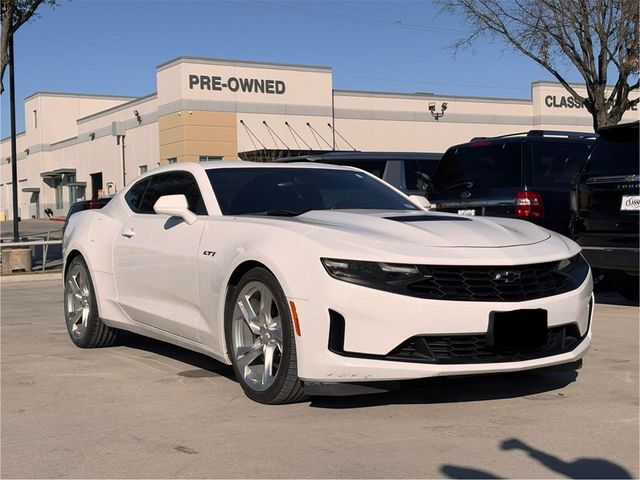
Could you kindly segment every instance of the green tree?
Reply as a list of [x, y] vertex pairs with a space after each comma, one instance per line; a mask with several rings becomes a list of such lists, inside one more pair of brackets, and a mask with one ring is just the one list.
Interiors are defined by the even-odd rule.
[[[485, 35], [496, 37], [545, 68], [575, 97], [581, 100], [593, 118], [594, 129], [619, 123], [626, 110], [638, 104], [639, 43], [638, 22], [640, 7], [639, 0], [435, 0], [445, 11], [461, 14], [471, 27], [470, 33], [455, 43], [454, 48], [471, 46], [478, 37]], [[563, 73], [569, 61], [583, 77], [587, 95], [581, 95], [572, 87]]]

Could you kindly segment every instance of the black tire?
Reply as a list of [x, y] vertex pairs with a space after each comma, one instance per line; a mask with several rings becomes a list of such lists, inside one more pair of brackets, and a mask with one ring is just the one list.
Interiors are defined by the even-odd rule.
[[[245, 274], [231, 293], [225, 309], [225, 337], [227, 349], [238, 382], [247, 396], [256, 402], [273, 405], [298, 402], [306, 399], [302, 383], [297, 374], [297, 359], [294, 334], [290, 308], [285, 295], [278, 281], [270, 272], [263, 268], [254, 268]], [[279, 364], [271, 385], [263, 390], [257, 390], [250, 385], [239, 371], [233, 347], [233, 317], [238, 298], [244, 287], [254, 282], [260, 282], [268, 288], [273, 296], [273, 300], [278, 310], [282, 329], [282, 352], [279, 358]]]
[[640, 294], [640, 289], [639, 276], [630, 274], [623, 271], [611, 271], [610, 274], [613, 286], [617, 292], [624, 296], [627, 300], [638, 301]]
[[[65, 321], [68, 333], [73, 343], [80, 348], [96, 348], [112, 346], [116, 340], [118, 330], [105, 325], [98, 315], [98, 311], [95, 292], [89, 270], [82, 256], [76, 256], [70, 263], [65, 272], [64, 291], [64, 305]], [[78, 314], [78, 310], [74, 310], [74, 302], [83, 304], [79, 307], [82, 311], [85, 307], [87, 312]]]

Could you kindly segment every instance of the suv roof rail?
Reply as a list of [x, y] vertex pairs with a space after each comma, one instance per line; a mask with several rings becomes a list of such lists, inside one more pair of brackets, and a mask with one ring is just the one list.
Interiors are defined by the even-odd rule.
[[591, 138], [595, 139], [598, 135], [596, 133], [582, 132], [569, 131], [551, 130], [530, 130], [527, 134], [527, 136], [559, 136], [563, 137], [584, 139]]
[[531, 130], [527, 132], [520, 132], [514, 133], [491, 137], [474, 137], [468, 142], [515, 137], [521, 136], [532, 137], [560, 137], [582, 139], [595, 139], [599, 135], [596, 133], [552, 130]]

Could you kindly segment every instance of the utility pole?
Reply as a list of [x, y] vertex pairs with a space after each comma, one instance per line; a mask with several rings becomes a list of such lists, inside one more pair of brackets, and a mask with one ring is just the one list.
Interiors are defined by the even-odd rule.
[[9, 51], [10, 99], [11, 145], [12, 154], [11, 155], [12, 190], [13, 210], [13, 241], [18, 243], [19, 239], [18, 204], [18, 189], [17, 166], [16, 126], [15, 101], [14, 55], [13, 40], [13, 36], [10, 36], [8, 44]]

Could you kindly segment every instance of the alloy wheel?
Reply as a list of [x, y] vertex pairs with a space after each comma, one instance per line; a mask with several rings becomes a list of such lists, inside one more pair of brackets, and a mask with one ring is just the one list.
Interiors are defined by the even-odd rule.
[[232, 323], [232, 351], [233, 359], [239, 373], [245, 384], [253, 390], [262, 391], [270, 387], [273, 383], [279, 368], [283, 352], [283, 341], [281, 313], [273, 294], [269, 287], [260, 281], [251, 281], [244, 286], [237, 297], [233, 312]]
[[91, 302], [91, 293], [86, 272], [77, 264], [72, 266], [70, 271], [67, 277], [65, 286], [66, 294], [67, 320], [69, 331], [73, 337], [78, 338], [82, 337], [86, 330], [90, 314]]

